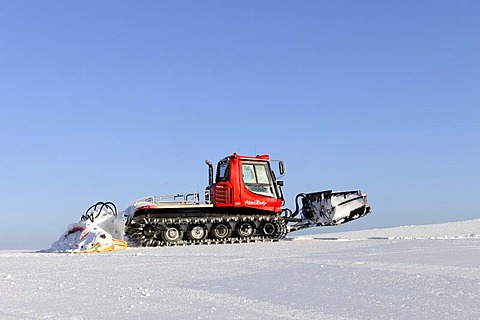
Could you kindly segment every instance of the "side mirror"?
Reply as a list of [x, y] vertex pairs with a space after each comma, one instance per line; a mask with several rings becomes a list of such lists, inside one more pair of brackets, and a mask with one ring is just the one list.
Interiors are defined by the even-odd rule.
[[284, 185], [284, 181], [277, 181], [277, 185], [281, 187], [285, 186]]
[[276, 178], [280, 178], [286, 175], [286, 166], [284, 161], [280, 160], [270, 160], [270, 163], [278, 163], [278, 170], [279, 176]]
[[284, 162], [283, 161], [279, 161], [278, 165], [279, 167], [279, 172], [281, 176], [285, 175], [286, 171]]

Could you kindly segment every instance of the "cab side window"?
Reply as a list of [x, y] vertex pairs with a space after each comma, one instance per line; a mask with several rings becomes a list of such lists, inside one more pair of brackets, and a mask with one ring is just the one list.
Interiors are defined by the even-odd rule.
[[230, 172], [229, 171], [229, 162], [223, 162], [218, 165], [217, 170], [216, 182], [228, 181]]

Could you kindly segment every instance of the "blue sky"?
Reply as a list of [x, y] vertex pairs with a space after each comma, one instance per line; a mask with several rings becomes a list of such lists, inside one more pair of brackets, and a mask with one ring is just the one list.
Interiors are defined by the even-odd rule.
[[341, 227], [318, 229], [314, 231], [335, 231], [451, 221], [480, 218], [477, 196], [480, 192], [479, 104], [480, 100], [480, 5], [478, 1], [144, 1], [137, 3], [122, 1], [5, 1], [0, 3], [0, 143], [1, 148], [0, 167], [0, 248], [47, 248], [96, 201], [113, 201], [122, 209], [141, 196], [203, 189], [208, 182], [204, 159], [215, 161], [234, 152], [245, 155], [268, 154], [287, 163], [284, 191], [290, 208], [297, 193], [329, 189], [340, 190], [360, 189], [368, 194], [374, 211], [370, 216]]

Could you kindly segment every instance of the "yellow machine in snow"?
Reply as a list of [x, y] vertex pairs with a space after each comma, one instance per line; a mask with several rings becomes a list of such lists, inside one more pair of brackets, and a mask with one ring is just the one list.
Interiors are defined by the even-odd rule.
[[110, 202], [99, 202], [91, 206], [81, 218], [80, 222], [71, 224], [68, 229], [57, 241], [52, 244], [52, 248], [47, 251], [54, 252], [92, 253], [118, 251], [127, 248], [128, 244], [124, 239], [124, 230], [125, 222], [123, 216], [118, 214], [115, 205]]

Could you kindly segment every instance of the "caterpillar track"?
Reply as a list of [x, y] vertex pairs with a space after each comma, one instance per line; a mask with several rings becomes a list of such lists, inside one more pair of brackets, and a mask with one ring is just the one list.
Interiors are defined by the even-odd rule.
[[131, 222], [127, 227], [125, 232], [132, 246], [148, 247], [223, 244], [257, 242], [276, 241], [286, 238], [287, 228], [285, 221], [277, 215], [230, 215], [221, 217], [195, 217], [173, 218], [145, 217]]

